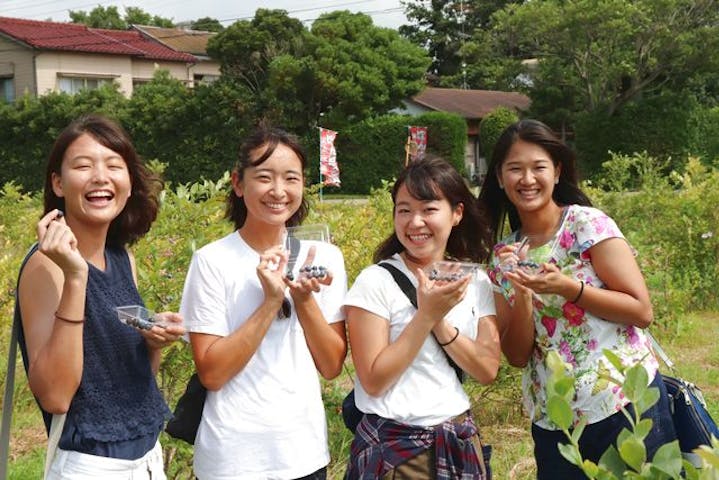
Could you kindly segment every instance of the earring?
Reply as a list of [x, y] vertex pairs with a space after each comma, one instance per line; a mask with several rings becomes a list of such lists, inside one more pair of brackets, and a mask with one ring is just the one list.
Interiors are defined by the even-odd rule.
[[554, 185], [558, 185], [559, 183], [559, 178], [556, 178], [554, 183], [556, 184]]
[[503, 190], [504, 188], [503, 184], [499, 183], [499, 188]]

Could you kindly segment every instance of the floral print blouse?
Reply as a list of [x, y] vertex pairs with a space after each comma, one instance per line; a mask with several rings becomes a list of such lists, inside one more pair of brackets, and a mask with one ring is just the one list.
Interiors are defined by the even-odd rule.
[[[626, 366], [641, 362], [652, 380], [659, 366], [650, 349], [650, 341], [641, 328], [606, 321], [584, 310], [563, 297], [555, 294], [535, 294], [533, 314], [536, 332], [534, 351], [524, 371], [523, 380], [524, 405], [532, 421], [542, 428], [553, 430], [557, 429], [546, 413], [546, 382], [550, 374], [544, 361], [549, 351], [558, 351], [564, 361], [572, 365], [575, 378], [575, 397], [572, 405], [575, 424], [583, 415], [590, 424], [600, 421], [612, 415], [628, 403], [619, 386], [601, 377], [606, 374], [616, 378], [622, 378], [603, 354], [604, 349], [611, 350], [620, 357]], [[528, 259], [540, 263], [555, 263], [561, 272], [596, 288], [603, 288], [604, 284], [593, 269], [590, 248], [606, 239], [624, 237], [613, 220], [596, 208], [572, 205], [565, 208], [563, 221], [552, 239], [543, 245], [528, 251]], [[509, 280], [503, 278], [496, 255], [492, 260], [490, 276], [497, 289], [511, 305], [514, 301], [514, 291]], [[495, 246], [495, 251], [507, 243], [518, 241], [516, 232]]]

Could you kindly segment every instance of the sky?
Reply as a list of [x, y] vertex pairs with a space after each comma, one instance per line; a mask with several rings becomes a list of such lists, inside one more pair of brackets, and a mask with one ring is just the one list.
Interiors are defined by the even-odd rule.
[[68, 10], [80, 10], [89, 11], [100, 5], [104, 7], [117, 6], [120, 13], [124, 13], [123, 7], [131, 6], [138, 7], [151, 14], [172, 19], [175, 23], [207, 17], [215, 18], [226, 26], [239, 19], [252, 19], [257, 8], [282, 9], [288, 11], [291, 16], [306, 22], [306, 26], [310, 26], [313, 19], [325, 12], [337, 10], [349, 10], [353, 12], [362, 12], [371, 16], [375, 25], [385, 27], [396, 28], [406, 22], [400, 0], [172, 0], [0, 0], [0, 16], [63, 22], [69, 21]]

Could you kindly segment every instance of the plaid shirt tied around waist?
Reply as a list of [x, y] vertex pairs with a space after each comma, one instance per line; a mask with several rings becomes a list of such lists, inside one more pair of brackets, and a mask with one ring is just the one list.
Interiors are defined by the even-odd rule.
[[479, 433], [470, 415], [466, 415], [462, 423], [454, 423], [451, 419], [434, 427], [422, 427], [403, 424], [375, 415], [367, 414], [360, 423], [351, 446], [351, 454], [349, 467], [345, 477], [346, 480], [377, 480], [394, 468], [422, 453], [429, 448], [435, 447], [437, 476], [437, 480], [485, 480], [477, 451], [472, 441], [473, 437]]

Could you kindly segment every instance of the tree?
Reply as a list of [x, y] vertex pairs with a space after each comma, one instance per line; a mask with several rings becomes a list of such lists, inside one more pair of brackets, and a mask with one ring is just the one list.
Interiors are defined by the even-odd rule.
[[301, 134], [315, 126], [323, 114], [323, 125], [336, 127], [385, 112], [400, 105], [402, 99], [422, 89], [424, 73], [430, 61], [422, 49], [401, 38], [395, 30], [373, 26], [370, 16], [342, 11], [325, 14], [316, 20], [309, 32], [298, 20], [290, 18], [285, 11], [258, 9], [254, 20], [237, 22], [209, 41], [207, 53], [220, 60], [223, 74], [234, 79], [253, 94], [257, 116], [280, 122]]
[[224, 30], [224, 26], [216, 19], [209, 17], [205, 17], [195, 20], [190, 23], [190, 28], [193, 30], [205, 31], [214, 32], [220, 32]]
[[601, 111], [610, 116], [630, 102], [665, 88], [678, 91], [689, 86], [695, 76], [715, 72], [719, 66], [719, 5], [713, 0], [607, 0], [600, 2], [592, 0], [547, 0], [509, 6], [495, 15], [494, 35], [505, 47], [511, 45], [526, 56], [538, 59], [537, 69], [533, 74], [537, 81], [531, 89], [533, 99], [546, 95], [556, 96], [559, 90], [572, 98], [572, 111]]
[[517, 0], [469, 0], [465, 1], [449, 0], [433, 0], [429, 3], [422, 0], [410, 0], [401, 2], [405, 8], [405, 14], [412, 23], [400, 27], [399, 32], [414, 43], [427, 49], [433, 61], [429, 70], [432, 83], [443, 86], [452, 87], [489, 88], [493, 82], [490, 75], [479, 74], [475, 63], [474, 74], [468, 74], [468, 70], [473, 68], [474, 59], [486, 60], [497, 55], [490, 49], [482, 47], [488, 42], [477, 42], [472, 39], [487, 32], [491, 25], [491, 15], [509, 4], [522, 2]]
[[112, 6], [106, 7], [98, 6], [89, 12], [83, 11], [69, 11], [69, 15], [73, 23], [80, 23], [95, 28], [99, 28], [121, 30], [126, 30], [132, 24], [155, 26], [170, 28], [174, 27], [173, 21], [156, 15], [152, 15], [137, 7], [125, 7], [125, 16], [121, 16], [116, 6]]

